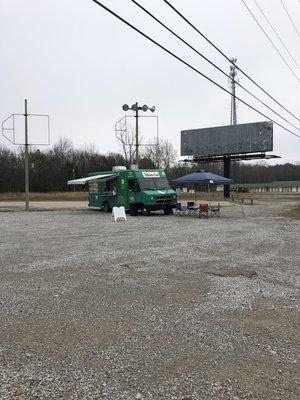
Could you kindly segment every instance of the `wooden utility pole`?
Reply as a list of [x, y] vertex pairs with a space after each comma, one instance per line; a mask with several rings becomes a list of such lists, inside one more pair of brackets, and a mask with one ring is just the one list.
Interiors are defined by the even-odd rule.
[[28, 139], [28, 122], [27, 103], [27, 99], [25, 99], [25, 115], [24, 113], [25, 121], [25, 166], [24, 164], [25, 170], [25, 201], [26, 205], [25, 207], [26, 211], [29, 211], [29, 155], [28, 146], [29, 148]]

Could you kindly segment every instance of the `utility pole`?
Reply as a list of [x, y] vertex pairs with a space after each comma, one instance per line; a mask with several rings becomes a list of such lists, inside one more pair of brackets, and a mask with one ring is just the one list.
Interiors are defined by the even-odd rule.
[[[12, 114], [2, 122], [1, 126], [2, 128], [2, 134], [8, 141], [14, 145], [24, 145], [25, 149], [24, 159], [25, 185], [25, 210], [29, 212], [29, 149], [29, 145], [50, 146], [50, 134], [49, 119], [49, 115], [39, 114], [28, 114], [27, 99], [25, 99], [25, 108], [24, 113], [16, 113]], [[28, 116], [31, 117], [46, 118], [46, 123], [45, 125], [47, 137], [47, 143], [33, 143], [29, 142], [28, 133]], [[16, 138], [16, 128], [15, 119], [20, 116], [24, 117], [25, 122], [24, 137], [24, 141], [19, 142]]]
[[25, 99], [25, 115], [24, 113], [25, 121], [25, 203], [26, 203], [25, 207], [26, 211], [29, 211], [29, 162], [28, 145], [29, 147], [28, 140], [28, 122], [27, 103], [27, 99]]

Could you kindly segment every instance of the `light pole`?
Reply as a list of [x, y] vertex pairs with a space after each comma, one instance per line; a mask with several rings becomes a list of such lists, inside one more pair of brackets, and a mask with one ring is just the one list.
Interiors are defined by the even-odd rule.
[[138, 161], [139, 157], [138, 150], [139, 145], [138, 136], [138, 111], [141, 110], [145, 112], [148, 110], [149, 110], [152, 112], [156, 111], [155, 110], [155, 106], [149, 107], [146, 105], [140, 106], [139, 107], [138, 102], [136, 102], [130, 107], [126, 104], [123, 105], [122, 108], [126, 113], [129, 110], [131, 110], [135, 112], [136, 124], [135, 144], [136, 150], [136, 162], [135, 162], [137, 169], [138, 167]]

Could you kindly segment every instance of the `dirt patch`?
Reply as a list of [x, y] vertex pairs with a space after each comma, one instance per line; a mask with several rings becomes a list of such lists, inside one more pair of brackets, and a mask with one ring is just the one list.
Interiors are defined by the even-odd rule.
[[300, 218], [300, 205], [292, 209], [287, 211], [280, 214], [279, 215], [287, 218], [291, 218], [299, 220]]
[[253, 270], [246, 270], [238, 268], [234, 268], [236, 269], [229, 269], [210, 272], [206, 272], [210, 275], [212, 275], [220, 277], [236, 277], [241, 276], [249, 278], [253, 278], [253, 277], [257, 276], [257, 272]]

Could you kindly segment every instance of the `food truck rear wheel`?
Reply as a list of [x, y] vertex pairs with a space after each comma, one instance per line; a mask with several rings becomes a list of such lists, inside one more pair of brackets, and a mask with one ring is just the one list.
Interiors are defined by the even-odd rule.
[[151, 212], [150, 210], [146, 208], [142, 208], [141, 213], [142, 211], [142, 215], [149, 216]]
[[106, 212], [110, 212], [109, 202], [108, 204], [108, 202], [104, 202], [103, 205], [103, 211]]

